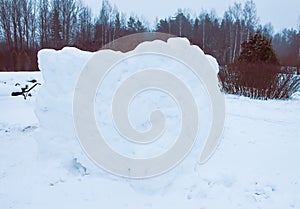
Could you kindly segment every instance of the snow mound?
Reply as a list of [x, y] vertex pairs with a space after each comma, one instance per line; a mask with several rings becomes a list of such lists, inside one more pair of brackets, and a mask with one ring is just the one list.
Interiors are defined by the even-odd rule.
[[216, 59], [215, 57], [214, 59], [214, 57], [210, 55], [206, 55], [206, 56], [210, 62], [211, 66], [212, 64], [213, 69], [215, 69], [217, 74], [219, 73], [219, 65]]
[[74, 130], [72, 115], [72, 100], [76, 83], [81, 71], [85, 64], [91, 57], [94, 53], [81, 51], [75, 48], [67, 47], [59, 51], [48, 49], [41, 50], [38, 54], [38, 61], [44, 82], [42, 87], [40, 89], [36, 101], [35, 113], [39, 121], [40, 129], [36, 137], [39, 144], [41, 157], [45, 159], [59, 159], [59, 163], [67, 165], [75, 159], [77, 155], [83, 156], [80, 145], [78, 144]]
[[[36, 107], [35, 112], [40, 124], [40, 128], [36, 138], [38, 139], [40, 154], [43, 159], [52, 159], [54, 168], [61, 166], [68, 171], [76, 165], [81, 165], [85, 169], [88, 174], [114, 177], [94, 165], [86, 156], [77, 139], [73, 123], [72, 108], [73, 96], [77, 81], [86, 63], [90, 60], [94, 53], [82, 51], [75, 48], [67, 47], [59, 51], [47, 49], [41, 50], [38, 54], [39, 67], [41, 70], [44, 81], [43, 85], [40, 89], [36, 102]], [[126, 143], [119, 139], [119, 135], [114, 126], [110, 113], [110, 106], [104, 103], [112, 100], [111, 96], [121, 83], [123, 78], [137, 71], [134, 69], [128, 70], [127, 61], [119, 63], [107, 76], [107, 79], [98, 88], [95, 104], [99, 108], [95, 110], [97, 125], [104, 129], [103, 133], [109, 139], [113, 138], [115, 141], [106, 141], [113, 149], [122, 154], [131, 157], [144, 157], [155, 156], [162, 153], [172, 146], [178, 134], [178, 130], [173, 127], [180, 127], [180, 112], [174, 101], [163, 93], [158, 91], [146, 92], [141, 95], [136, 97], [129, 109], [129, 116], [135, 128], [145, 131], [150, 125], [145, 116], [154, 108], [162, 108], [166, 115], [166, 140], [158, 140], [148, 148], [145, 148]], [[148, 62], [149, 57], [144, 60], [131, 60], [130, 62], [140, 63], [136, 65], [143, 69], [151, 67], [153, 60], [157, 60], [158, 64], [162, 69], [166, 68], [189, 85], [188, 87], [193, 93], [199, 107], [199, 115], [207, 119], [207, 122], [199, 128], [198, 138], [205, 138], [208, 134], [211, 118], [211, 107], [209, 102], [202, 101], [208, 101], [209, 97], [205, 87], [194, 74], [183, 65], [178, 64], [174, 60], [161, 57], [158, 58], [153, 55]], [[146, 192], [163, 188], [172, 182], [175, 177], [184, 173], [190, 175], [193, 171], [202, 150], [204, 141], [197, 140], [196, 146], [180, 166], [168, 173], [157, 178], [131, 183], [133, 187]], [[216, 60], [212, 56], [207, 56], [216, 71], [218, 71], [218, 65]], [[200, 54], [204, 52], [198, 48]]]

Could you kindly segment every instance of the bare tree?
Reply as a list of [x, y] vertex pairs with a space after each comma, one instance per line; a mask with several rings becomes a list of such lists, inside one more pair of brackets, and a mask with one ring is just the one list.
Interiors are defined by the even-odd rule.
[[0, 0], [0, 21], [1, 27], [4, 33], [5, 39], [8, 45], [8, 48], [12, 48], [13, 43], [12, 41], [11, 24], [11, 10], [12, 4], [10, 0]]
[[60, 1], [61, 7], [60, 6], [61, 12], [61, 16], [60, 14], [61, 21], [60, 19], [62, 30], [62, 40], [64, 45], [68, 45], [71, 44], [71, 39], [73, 39], [74, 32], [74, 28], [77, 20], [78, 11], [79, 9], [78, 8], [75, 0], [62, 0]]
[[273, 37], [274, 31], [273, 25], [269, 22], [270, 23], [268, 23], [264, 25], [259, 27], [259, 31], [261, 31], [262, 35], [270, 39]]
[[257, 18], [257, 13], [256, 6], [253, 0], [247, 0], [245, 3], [243, 10], [243, 19], [245, 23], [246, 28], [247, 40], [248, 41], [251, 34], [252, 33], [254, 32], [255, 28], [259, 21], [258, 16]]
[[33, 3], [29, 4], [32, 6], [29, 9], [30, 12], [28, 13], [29, 15], [28, 20], [29, 18], [29, 25], [30, 35], [29, 39], [30, 39], [29, 47], [32, 48], [36, 48], [37, 46], [38, 41], [37, 38], [37, 31], [38, 23], [37, 19], [38, 15], [38, 7], [37, 0], [29, 0]]
[[83, 49], [91, 49], [93, 33], [92, 28], [93, 28], [92, 21], [92, 13], [90, 8], [85, 7], [80, 4], [78, 7], [80, 8], [79, 12], [78, 13], [77, 25], [76, 30], [77, 28], [76, 37], [76, 41], [78, 46]]
[[108, 0], [103, 0], [102, 4], [102, 8], [101, 8], [99, 20], [102, 30], [101, 39], [102, 45], [108, 43], [109, 40], [108, 39], [109, 30], [110, 30], [111, 21], [110, 16], [111, 18], [112, 7]]
[[49, 24], [50, 15], [49, 8], [49, 4], [48, 0], [40, 0], [39, 5], [39, 31], [40, 47], [44, 48], [46, 46], [49, 44], [49, 29], [50, 31]]
[[242, 4], [240, 3], [235, 2], [233, 6], [232, 7], [230, 6], [228, 11], [230, 16], [231, 16], [234, 24], [235, 29], [234, 42], [232, 57], [231, 63], [232, 62], [234, 62], [239, 53], [238, 51], [238, 47], [239, 47], [241, 43], [238, 43], [239, 39], [240, 29], [241, 31], [241, 26], [242, 8]]
[[52, 2], [50, 14], [51, 15], [50, 22], [50, 29], [51, 43], [54, 48], [59, 48], [63, 45], [61, 45], [62, 37], [62, 31], [61, 12], [61, 4], [60, 0], [53, 0]]

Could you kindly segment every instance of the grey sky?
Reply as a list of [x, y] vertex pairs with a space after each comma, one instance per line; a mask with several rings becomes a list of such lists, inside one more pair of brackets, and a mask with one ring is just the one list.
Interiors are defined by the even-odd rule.
[[[133, 13], [146, 19], [150, 24], [154, 23], [156, 17], [160, 18], [164, 18], [175, 13], [178, 8], [190, 8], [192, 13], [199, 14], [202, 9], [209, 11], [213, 8], [219, 17], [223, 16], [225, 10], [237, 0], [146, 0], [109, 0], [112, 4], [117, 6], [119, 10], [129, 15]], [[300, 0], [254, 0], [257, 8], [257, 12], [260, 19], [260, 23], [264, 24], [271, 22], [274, 27], [275, 32], [282, 30], [284, 28], [298, 28], [300, 23], [299, 17], [300, 17]], [[94, 11], [100, 8], [102, 0], [81, 0], [93, 8]], [[245, 0], [239, 0], [237, 2], [245, 3]]]

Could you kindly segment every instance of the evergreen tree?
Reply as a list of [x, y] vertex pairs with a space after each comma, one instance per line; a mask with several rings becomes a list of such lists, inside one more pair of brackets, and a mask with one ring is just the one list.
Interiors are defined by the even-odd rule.
[[245, 41], [242, 45], [242, 51], [238, 59], [239, 62], [252, 63], [257, 63], [274, 64], [278, 66], [279, 62], [271, 44], [271, 40], [264, 36], [259, 32], [258, 31], [255, 35], [251, 35], [249, 39], [249, 41]]
[[130, 16], [128, 21], [127, 24], [127, 30], [129, 30], [131, 32], [136, 32], [136, 27], [135, 29], [136, 22], [134, 17]]
[[171, 33], [170, 30], [170, 22], [167, 21], [167, 19], [161, 19], [158, 24], [157, 23], [156, 30], [157, 32], [168, 33], [170, 34]]

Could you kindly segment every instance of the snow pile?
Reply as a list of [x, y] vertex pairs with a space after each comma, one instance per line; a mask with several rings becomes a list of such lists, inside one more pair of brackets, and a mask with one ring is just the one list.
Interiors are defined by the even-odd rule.
[[[152, 157], [158, 155], [167, 150], [173, 145], [174, 141], [179, 134], [180, 120], [180, 112], [174, 100], [162, 92], [156, 91], [145, 92], [135, 98], [129, 109], [129, 117], [133, 122], [133, 126], [140, 131], [146, 131], [150, 126], [149, 122], [145, 116], [155, 109], [159, 108], [165, 111], [167, 132], [160, 140], [147, 146], [134, 145], [121, 138], [115, 129], [110, 110], [110, 102], [115, 91], [122, 82], [122, 79], [128, 77], [140, 69], [148, 68], [154, 66], [153, 62], [157, 62], [156, 65], [176, 75], [189, 85], [190, 90], [193, 92], [199, 107], [199, 113], [201, 117], [206, 118], [207, 122], [200, 127], [199, 138], [205, 138], [208, 134], [211, 117], [210, 108], [210, 103], [203, 101], [208, 101], [209, 97], [202, 83], [185, 65], [176, 63], [174, 60], [165, 58], [158, 55], [154, 55], [141, 60], [140, 56], [137, 60], [129, 60], [137, 64], [136, 70], [134, 66], [129, 70], [127, 62], [120, 62], [106, 77], [106, 78], [99, 87], [96, 98], [96, 110], [95, 110], [98, 127], [102, 130], [102, 134], [108, 139], [115, 139], [105, 141], [119, 153], [131, 157]], [[73, 95], [76, 83], [83, 68], [87, 62], [93, 55], [93, 53], [81, 51], [75, 48], [65, 48], [59, 51], [51, 50], [41, 50], [38, 55], [39, 65], [43, 75], [44, 83], [40, 90], [37, 99], [36, 114], [40, 124], [40, 130], [37, 136], [38, 141], [42, 158], [47, 159], [51, 159], [68, 170], [70, 166], [78, 169], [79, 163], [84, 170], [79, 172], [83, 174], [101, 173], [109, 175], [93, 164], [85, 155], [77, 140], [73, 123], [72, 110]], [[142, 190], [146, 188], [150, 189], [161, 189], [172, 181], [173, 177], [182, 174], [180, 166], [173, 171], [154, 180], [148, 180], [149, 182], [145, 184], [141, 182], [133, 185]], [[193, 170], [197, 163], [204, 141], [198, 140], [197, 147], [190, 156], [190, 159], [185, 161], [185, 174]], [[217, 71], [219, 66], [213, 57], [209, 56], [209, 60]], [[154, 182], [160, 182], [160, 184], [154, 184]], [[163, 185], [161, 181], [165, 182]]]
[[38, 119], [40, 127], [39, 131], [36, 136], [39, 146], [40, 156], [44, 159], [49, 159], [56, 163], [52, 166], [62, 166], [66, 169], [71, 168], [74, 160], [83, 155], [81, 148], [76, 138], [76, 137], [73, 125], [72, 110], [72, 101], [76, 83], [81, 71], [85, 64], [91, 57], [94, 53], [81, 51], [75, 48], [71, 48], [67, 47], [59, 51], [48, 49], [41, 50], [38, 54], [39, 69], [41, 69], [44, 82], [40, 90], [36, 100], [36, 104], [35, 113]]
[[[106, 139], [115, 139], [105, 141], [119, 153], [130, 157], [147, 158], [156, 156], [168, 150], [173, 144], [179, 134], [180, 124], [180, 112], [174, 100], [162, 92], [158, 91], [154, 91], [144, 92], [136, 97], [130, 106], [129, 111], [129, 116], [133, 122], [133, 126], [140, 131], [146, 131], [150, 126], [147, 114], [157, 108], [161, 109], [165, 112], [166, 120], [166, 128], [165, 135], [155, 142], [147, 146], [135, 145], [124, 140], [115, 129], [110, 110], [110, 102], [115, 91], [121, 84], [123, 80], [139, 70], [148, 68], [156, 65], [162, 69], [166, 69], [183, 80], [187, 84], [197, 101], [200, 117], [206, 118], [206, 122], [200, 127], [198, 138], [204, 139], [208, 134], [211, 118], [209, 98], [205, 88], [199, 79], [184, 65], [175, 60], [157, 55], [151, 55], [151, 57], [141, 58], [130, 60], [127, 62], [136, 63], [136, 67], [128, 68], [126, 61], [120, 63], [108, 73], [105, 80], [101, 84], [98, 90], [96, 98], [96, 108], [95, 112], [98, 125]], [[49, 50], [41, 50], [38, 55], [39, 65], [43, 75], [44, 83], [39, 92], [37, 99], [36, 114], [40, 124], [40, 130], [37, 136], [41, 157], [45, 159], [51, 159], [53, 167], [63, 166], [67, 172], [72, 168], [78, 169], [81, 174], [98, 174], [110, 176], [110, 174], [95, 166], [85, 155], [77, 140], [73, 123], [72, 110], [73, 95], [77, 80], [84, 66], [94, 53], [84, 52], [74, 48], [65, 48], [61, 51]], [[156, 178], [143, 181], [137, 181], [131, 185], [141, 191], [147, 192], [162, 189], [173, 181], [174, 178], [182, 175], [183, 169], [185, 174], [191, 173], [194, 169], [200, 156], [204, 140], [197, 140], [196, 147], [185, 162], [180, 166], [172, 171], [162, 176]], [[216, 61], [213, 57], [209, 56], [209, 60], [217, 71], [218, 65]], [[199, 48], [199, 54], [203, 52]], [[53, 176], [55, 179], [59, 176]]]
[[210, 55], [206, 55], [206, 56], [208, 59], [210, 63], [213, 67], [214, 70], [215, 68], [217, 75], [219, 72], [219, 65], [216, 59], [215, 57], [214, 59], [214, 57]]

